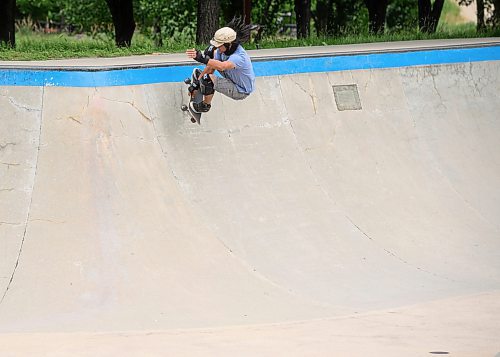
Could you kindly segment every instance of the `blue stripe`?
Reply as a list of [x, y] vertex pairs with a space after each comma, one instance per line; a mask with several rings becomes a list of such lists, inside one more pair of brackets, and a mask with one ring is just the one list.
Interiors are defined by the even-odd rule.
[[382, 53], [361, 55], [328, 57], [322, 58], [306, 58], [290, 60], [270, 62], [260, 62], [254, 63], [254, 68], [257, 76], [267, 76], [300, 73], [325, 72], [351, 70], [370, 69], [392, 68], [413, 66], [457, 63], [500, 60], [500, 46], [462, 49], [434, 50], [413, 52], [387, 53]]
[[[254, 61], [255, 76], [269, 76], [302, 73], [339, 71], [350, 70], [391, 68], [413, 66], [485, 61], [500, 61], [500, 46], [486, 47], [457, 49], [435, 50], [393, 53], [381, 53], [357, 55], [344, 55], [327, 57], [305, 58], [284, 60]], [[0, 85], [9, 86], [47, 86], [82, 87], [120, 86], [148, 84], [167, 82], [179, 82], [188, 77], [197, 65], [180, 65], [175, 66], [148, 68], [111, 70], [90, 72], [86, 71], [42, 70], [0, 69]]]

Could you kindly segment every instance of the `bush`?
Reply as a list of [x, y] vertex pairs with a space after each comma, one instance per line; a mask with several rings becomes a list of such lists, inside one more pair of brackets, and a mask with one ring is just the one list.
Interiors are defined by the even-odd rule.
[[395, 31], [410, 30], [418, 28], [418, 11], [417, 2], [414, 0], [394, 0], [388, 4], [386, 21], [388, 30], [393, 32]]
[[172, 41], [188, 38], [194, 39], [196, 28], [197, 19], [196, 14], [197, 4], [196, 0], [172, 0], [168, 1], [160, 0], [138, 0], [135, 4], [135, 17], [138, 27], [142, 33], [149, 35], [157, 41], [156, 37], [161, 36], [164, 38], [168, 38]]

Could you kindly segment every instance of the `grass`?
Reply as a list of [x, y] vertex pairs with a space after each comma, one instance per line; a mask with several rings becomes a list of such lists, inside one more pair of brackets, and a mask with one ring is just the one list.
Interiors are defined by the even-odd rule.
[[[280, 48], [287, 47], [310, 46], [335, 45], [358, 44], [362, 43], [385, 42], [440, 39], [467, 38], [486, 37], [495, 37], [500, 36], [500, 30], [493, 30], [479, 34], [476, 33], [474, 26], [464, 26], [459, 30], [449, 31], [445, 28], [441, 31], [434, 34], [426, 34], [415, 31], [411, 31], [395, 33], [389, 33], [382, 35], [347, 35], [340, 37], [312, 37], [308, 39], [301, 40], [295, 39], [273, 39], [269, 38], [259, 44], [258, 48]], [[244, 46], [249, 49], [256, 48], [255, 44]]]
[[39, 60], [72, 58], [93, 57], [114, 57], [150, 54], [158, 52], [164, 53], [181, 52], [191, 45], [187, 43], [168, 43], [164, 46], [160, 48], [154, 46], [153, 42], [139, 34], [134, 35], [133, 44], [130, 48], [117, 48], [111, 38], [104, 35], [96, 37], [91, 37], [84, 35], [71, 36], [67, 34], [45, 34], [38, 32], [21, 33], [16, 36], [16, 48], [14, 49], [4, 47], [0, 49], [0, 60]]
[[[162, 47], [155, 47], [152, 41], [142, 36], [135, 36], [131, 48], [117, 48], [111, 38], [93, 38], [85, 36], [51, 35], [43, 34], [17, 35], [17, 45], [15, 49], [4, 48], [0, 49], [0, 60], [40, 60], [91, 57], [113, 57], [159, 53], [174, 53], [182, 52], [187, 48], [194, 46], [189, 41], [172, 43], [168, 43]], [[259, 44], [251, 43], [245, 45], [246, 49], [265, 48], [277, 48], [307, 46], [338, 45], [380, 42], [459, 38], [490, 37], [500, 36], [500, 30], [492, 30], [477, 35], [473, 25], [464, 25], [449, 31], [444, 25], [436, 34], [424, 34], [417, 31], [410, 31], [391, 34], [377, 35], [348, 35], [336, 37], [313, 37], [306, 39], [265, 38]]]
[[[113, 57], [162, 53], [176, 53], [183, 52], [187, 48], [193, 47], [193, 41], [185, 37], [166, 39], [162, 47], [155, 46], [152, 40], [139, 33], [135, 33], [131, 48], [117, 48], [111, 36], [102, 34], [93, 37], [85, 35], [45, 34], [29, 26], [20, 26], [16, 36], [16, 49], [0, 47], [0, 60], [9, 61], [16, 60], [20, 61], [94, 57]], [[321, 37], [313, 36], [307, 39], [265, 38], [259, 44], [251, 43], [245, 45], [246, 49], [265, 48], [277, 48], [307, 46], [338, 45], [380, 42], [459, 38], [492, 37], [500, 36], [500, 29], [477, 33], [473, 23], [462, 23], [459, 6], [450, 0], [446, 0], [438, 31], [434, 34], [427, 34], [421, 33], [417, 30], [379, 35], [361, 34], [352, 34], [333, 37]]]

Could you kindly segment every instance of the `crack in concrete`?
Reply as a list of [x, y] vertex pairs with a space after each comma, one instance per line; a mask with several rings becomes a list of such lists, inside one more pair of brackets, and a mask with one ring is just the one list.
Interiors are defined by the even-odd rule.
[[9, 222], [1, 221], [0, 220], [0, 225], [5, 225], [18, 226], [23, 224], [21, 223]]
[[136, 106], [134, 102], [126, 101], [115, 100], [103, 97], [102, 99], [112, 102], [118, 103], [127, 104], [131, 106], [145, 119], [150, 122], [152, 122], [152, 119], [145, 114]]
[[30, 107], [27, 105], [19, 103], [12, 97], [7, 95], [1, 95], [0, 93], [0, 97], [6, 98], [14, 107], [30, 112], [39, 112], [42, 110], [40, 109]]
[[3, 165], [7, 166], [7, 167], [9, 170], [11, 166], [19, 166], [22, 164], [16, 163], [0, 162], [0, 165]]
[[435, 79], [435, 75], [431, 72], [430, 71], [430, 75], [432, 79], [433, 87], [440, 100], [440, 105], [441, 105], [446, 109], [447, 109], [446, 104], [445, 106], [444, 101], [437, 87], [437, 85]]
[[455, 282], [455, 280], [442, 276], [439, 275], [419, 267], [412, 264], [402, 258], [395, 253], [381, 246], [369, 235], [348, 216], [346, 216], [346, 217], [351, 224], [360, 232], [367, 238], [375, 244], [387, 254], [393, 257], [408, 266], [420, 271], [438, 278], [453, 282]]
[[4, 150], [5, 149], [9, 146], [16, 146], [17, 144], [18, 143], [11, 142], [7, 142], [3, 144], [0, 143], [0, 150]]
[[67, 118], [79, 124], [80, 125], [82, 125], [82, 122], [74, 117], [72, 116], [70, 116]]
[[411, 104], [407, 93], [407, 86], [405, 81], [404, 78], [400, 77], [405, 77], [405, 73], [404, 73], [403, 69], [400, 68], [398, 71], [399, 78], [397, 78], [401, 81], [402, 85], [403, 94], [405, 102], [405, 109], [410, 117], [413, 124], [413, 128], [417, 128], [417, 123], [414, 112], [411, 108]]
[[481, 98], [482, 94], [481, 91], [478, 86], [475, 79], [474, 78], [473, 71], [472, 73], [473, 64], [471, 61], [469, 64], [469, 71], [470, 79], [469, 84], [471, 81], [474, 87], [477, 92], [477, 93]]
[[309, 93], [309, 91], [302, 87], [302, 85], [296, 81], [295, 80], [294, 78], [290, 77], [296, 86], [302, 91], [310, 97], [311, 101], [313, 106], [314, 114], [317, 114], [317, 96], [314, 94]]
[[30, 222], [43, 222], [57, 224], [64, 224], [68, 222], [66, 221], [57, 221], [49, 219], [30, 219]]
[[[353, 221], [349, 216], [345, 216], [351, 224], [358, 229], [359, 233], [360, 232], [371, 241], [387, 254], [398, 260], [403, 263], [417, 270], [433, 276], [438, 278], [454, 282], [451, 278], [444, 277], [426, 270], [419, 267], [411, 264], [407, 261], [403, 259], [393, 252], [381, 246], [370, 236], [365, 232], [357, 225]], [[323, 187], [314, 170], [312, 166], [304, 156], [304, 162], [305, 161], [316, 183], [316, 185], [326, 196], [330, 201], [334, 202], [329, 193]], [[298, 147], [300, 150], [301, 146], [292, 123], [290, 121], [290, 126]], [[301, 150], [304, 155], [305, 149]], [[280, 89], [281, 91], [281, 84]]]
[[370, 85], [374, 78], [373, 77], [373, 71], [371, 68], [369, 71], [368, 69], [369, 75], [369, 77], [367, 81], [365, 82], [364, 87], [365, 92], [368, 91], [368, 86]]
[[[3, 303], [7, 295], [14, 280], [17, 270], [19, 266], [26, 238], [27, 231], [28, 227], [28, 223], [30, 220], [31, 211], [33, 200], [33, 194], [31, 194], [30, 201], [28, 207], [28, 211], [24, 225], [24, 230], [19, 249], [12, 273], [2, 296], [0, 300], [0, 305]], [[43, 116], [43, 111], [45, 91], [45, 87], [42, 87], [41, 102], [42, 100], [41, 107], [39, 111], [41, 113], [40, 118], [39, 128], [38, 135], [38, 146], [37, 151], [35, 168], [33, 177], [33, 188], [34, 188], [38, 170], [38, 162], [40, 155], [40, 147], [42, 130]]]
[[283, 94], [282, 85], [281, 80], [282, 76], [278, 76], [277, 78], [279, 83], [279, 91], [280, 95], [283, 100], [284, 114], [285, 114], [282, 118], [282, 123], [286, 125], [290, 124], [291, 126], [291, 121], [288, 116], [288, 111], [284, 95]]

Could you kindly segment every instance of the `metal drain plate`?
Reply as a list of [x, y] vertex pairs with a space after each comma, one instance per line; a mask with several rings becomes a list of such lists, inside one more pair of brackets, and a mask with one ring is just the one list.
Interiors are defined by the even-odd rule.
[[362, 110], [361, 103], [356, 83], [351, 85], [334, 85], [333, 88], [336, 103], [338, 111], [353, 110]]

